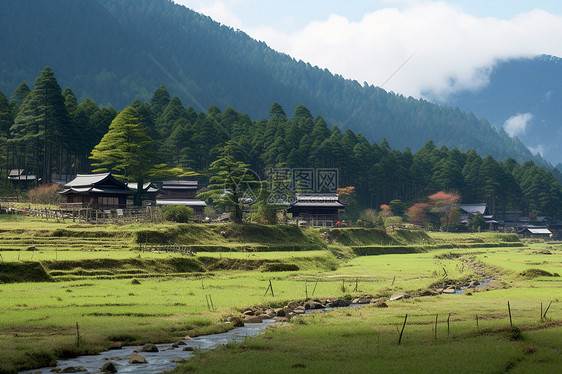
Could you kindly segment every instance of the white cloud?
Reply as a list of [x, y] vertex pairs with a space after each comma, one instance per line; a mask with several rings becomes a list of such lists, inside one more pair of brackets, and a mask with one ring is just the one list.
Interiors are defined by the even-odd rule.
[[[506, 133], [513, 137], [525, 133], [528, 123], [533, 119], [533, 115], [530, 113], [524, 113], [522, 114], [518, 114], [509, 118], [509, 119], [505, 121], [503, 127]], [[541, 155], [543, 150], [541, 147]]]
[[242, 28], [242, 22], [232, 9], [237, 4], [245, 0], [220, 0], [216, 1], [194, 0], [175, 0], [174, 2], [185, 6], [196, 11], [210, 17], [214, 20], [225, 25], [236, 28]]
[[414, 55], [388, 82], [383, 88], [408, 95], [422, 97], [424, 92], [431, 92], [433, 96], [442, 96], [461, 88], [477, 89], [487, 83], [489, 74], [496, 60], [514, 57], [530, 56], [545, 53], [562, 56], [562, 18], [540, 10], [523, 13], [509, 20], [493, 18], [478, 18], [467, 14], [459, 7], [442, 2], [412, 1], [404, 9], [386, 8], [367, 14], [358, 22], [351, 22], [347, 18], [334, 14], [325, 20], [312, 22], [302, 29], [294, 31], [279, 31], [267, 26], [244, 30], [255, 39], [266, 41], [273, 48], [348, 78], [376, 85], [382, 85], [409, 57]]
[[517, 57], [528, 57], [544, 53], [562, 56], [562, 17], [537, 9], [520, 14], [510, 19], [472, 16], [460, 7], [443, 1], [413, 0], [398, 0], [380, 1], [388, 7], [364, 15], [358, 22], [337, 14], [332, 14], [326, 19], [313, 21], [299, 28], [290, 17], [281, 14], [275, 23], [263, 21], [264, 26], [245, 28], [241, 17], [252, 5], [252, 0], [175, 0], [224, 24], [243, 30], [251, 36], [266, 43], [277, 50], [345, 77], [380, 86], [387, 81], [385, 89], [416, 97], [444, 98], [450, 93], [462, 88], [477, 89], [485, 85], [496, 60]]
[[537, 154], [543, 156], [544, 152], [544, 147], [541, 145], [539, 145], [535, 147], [531, 146], [528, 146], [529, 149], [532, 153], [536, 155]]

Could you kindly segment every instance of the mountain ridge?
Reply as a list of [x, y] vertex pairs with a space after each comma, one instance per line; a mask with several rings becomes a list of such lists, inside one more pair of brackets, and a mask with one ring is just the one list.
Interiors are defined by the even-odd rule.
[[465, 90], [457, 92], [445, 100], [437, 101], [442, 104], [459, 106], [462, 110], [473, 111], [476, 115], [485, 117], [497, 128], [502, 128], [508, 120], [514, 116], [528, 114], [526, 123], [520, 124], [517, 135], [525, 145], [537, 151], [542, 151], [543, 157], [554, 164], [562, 163], [562, 153], [557, 140], [562, 139], [562, 108], [558, 104], [562, 99], [562, 59], [556, 56], [546, 55], [518, 58], [498, 61], [490, 73], [489, 82], [486, 86], [475, 91]]
[[277, 101], [285, 108], [295, 108], [302, 103], [314, 113], [323, 115], [329, 124], [363, 133], [370, 141], [381, 141], [384, 137], [396, 149], [419, 149], [431, 138], [439, 145], [465, 150], [473, 148], [480, 154], [490, 154], [499, 159], [514, 158], [519, 161], [532, 160], [544, 166], [547, 162], [533, 155], [518, 139], [511, 138], [502, 130], [495, 131], [487, 121], [455, 108], [450, 108], [388, 92], [379, 87], [363, 85], [273, 50], [264, 43], [168, 0], [113, 1], [109, 0], [56, 0], [46, 4], [28, 0], [1, 2], [0, 7], [0, 33], [3, 44], [15, 30], [15, 35], [7, 45], [7, 57], [0, 62], [0, 89], [10, 93], [23, 81], [30, 82], [44, 66], [51, 66], [63, 86], [73, 87], [80, 101], [88, 96], [101, 105], [114, 105], [120, 109], [136, 99], [147, 101], [155, 88], [164, 82], [173, 95], [178, 95], [184, 103], [200, 110], [216, 105], [223, 110], [230, 106], [255, 118], [266, 118], [271, 103]]

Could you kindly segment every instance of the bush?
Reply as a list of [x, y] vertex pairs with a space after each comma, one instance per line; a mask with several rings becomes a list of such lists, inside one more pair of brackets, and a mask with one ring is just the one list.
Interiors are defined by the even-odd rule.
[[193, 217], [194, 213], [193, 209], [189, 207], [182, 205], [170, 205], [168, 206], [164, 206], [161, 208], [163, 216], [165, 220], [177, 222], [182, 223], [186, 223]]
[[30, 202], [36, 204], [48, 204], [57, 205], [61, 203], [62, 199], [61, 195], [55, 193], [60, 190], [60, 186], [56, 184], [44, 184], [29, 190], [28, 194]]

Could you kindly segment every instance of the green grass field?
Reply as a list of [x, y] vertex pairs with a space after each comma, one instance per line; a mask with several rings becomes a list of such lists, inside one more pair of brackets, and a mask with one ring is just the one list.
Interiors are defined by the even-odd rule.
[[[177, 225], [94, 226], [48, 222], [16, 216], [0, 216], [0, 279], [7, 283], [0, 284], [0, 373], [10, 373], [20, 369], [44, 366], [58, 357], [99, 352], [117, 340], [132, 344], [168, 342], [190, 335], [220, 332], [231, 327], [222, 321], [249, 305], [281, 306], [289, 301], [315, 297], [389, 296], [398, 290], [419, 294], [438, 282], [479, 278], [482, 271], [495, 278], [491, 291], [422, 297], [388, 303], [388, 308], [347, 309], [295, 319], [287, 327], [276, 327], [260, 337], [199, 355], [177, 372], [279, 372], [296, 369], [305, 372], [449, 372], [460, 367], [460, 372], [547, 372], [561, 364], [562, 280], [553, 274], [561, 272], [562, 252], [557, 244], [535, 244], [517, 247], [501, 247], [514, 243], [514, 237], [488, 233], [455, 235], [400, 232], [389, 234], [372, 229], [304, 230], [288, 227]], [[139, 241], [151, 244], [210, 245], [209, 251], [198, 251], [196, 256], [159, 252], [138, 252]], [[353, 256], [353, 247], [372, 246], [375, 252], [415, 247], [414, 253]], [[506, 302], [510, 301], [515, 325], [521, 329], [521, 338], [512, 341]], [[406, 312], [409, 316], [401, 346], [397, 344], [398, 332]], [[520, 274], [529, 269], [539, 269], [554, 275], [531, 277]], [[552, 301], [547, 320], [540, 321], [540, 303], [545, 308]], [[532, 251], [549, 248], [553, 255], [536, 254]], [[271, 280], [276, 295], [264, 294]], [[80, 345], [76, 340], [76, 322], [80, 330]], [[433, 326], [438, 313], [437, 341]], [[451, 312], [449, 335], [445, 323]], [[211, 309], [207, 303], [209, 295], [214, 303]], [[479, 314], [478, 329], [474, 319]]]

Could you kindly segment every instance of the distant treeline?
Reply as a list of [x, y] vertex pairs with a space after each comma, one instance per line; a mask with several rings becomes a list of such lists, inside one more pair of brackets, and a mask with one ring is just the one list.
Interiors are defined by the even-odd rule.
[[[200, 112], [215, 104], [223, 111], [230, 106], [255, 118], [263, 118], [274, 101], [291, 110], [302, 103], [315, 115], [321, 114], [328, 123], [363, 134], [371, 142], [387, 139], [393, 148], [418, 150], [431, 138], [437, 146], [457, 147], [464, 152], [474, 148], [481, 155], [490, 154], [500, 161], [513, 156], [519, 163], [530, 159], [542, 166], [549, 166], [540, 156], [533, 155], [518, 138], [512, 138], [501, 129], [495, 129], [485, 120], [455, 108], [439, 105], [386, 91], [382, 88], [351, 80], [278, 52], [240, 31], [225, 26], [169, 0], [105, 0], [87, 1], [65, 0], [36, 1], [28, 0], [2, 0], [0, 4], [0, 43], [2, 50], [0, 61], [0, 88], [13, 91], [21, 81], [33, 79], [44, 66], [49, 65], [56, 71], [60, 81], [73, 89], [80, 101], [88, 97], [105, 106], [111, 105], [120, 110], [136, 98], [142, 101], [149, 101], [152, 91], [161, 83], [165, 83], [172, 94]], [[359, 54], [349, 58], [362, 58]]]
[[[249, 164], [257, 172], [264, 176], [271, 167], [306, 168], [339, 168], [340, 186], [355, 186], [357, 203], [363, 208], [376, 208], [397, 198], [410, 204], [440, 190], [458, 192], [465, 203], [487, 202], [494, 212], [520, 210], [526, 214], [562, 217], [562, 187], [558, 181], [558, 171], [547, 171], [530, 161], [520, 164], [511, 158], [499, 163], [491, 156], [482, 157], [473, 150], [462, 152], [455, 148], [437, 147], [431, 140], [417, 152], [392, 150], [386, 140], [372, 144], [361, 134], [328, 126], [321, 116], [313, 117], [305, 106], [298, 104], [290, 118], [279, 104], [273, 102], [267, 119], [255, 120], [229, 107], [223, 113], [214, 105], [205, 113], [197, 112], [191, 107], [184, 107], [178, 97], [171, 97], [163, 84], [154, 91], [150, 103], [135, 101], [131, 105], [139, 114], [142, 124], [153, 141], [161, 162], [207, 175], [210, 164], [217, 159], [228, 141], [233, 141], [238, 147], [237, 159]], [[0, 167], [4, 176], [9, 169], [19, 168], [42, 177], [44, 182], [49, 182], [52, 174], [69, 174], [91, 172], [90, 152], [107, 131], [117, 112], [114, 108], [99, 108], [90, 98], [79, 103], [71, 89], [61, 90], [51, 69], [45, 68], [37, 79], [32, 92], [24, 82], [8, 100], [0, 91]]]

